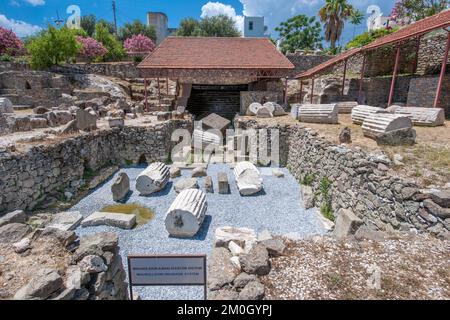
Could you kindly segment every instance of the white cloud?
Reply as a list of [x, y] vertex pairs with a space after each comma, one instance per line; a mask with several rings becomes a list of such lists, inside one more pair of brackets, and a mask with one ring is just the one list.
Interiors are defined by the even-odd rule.
[[8, 19], [5, 15], [1, 14], [0, 15], [0, 26], [4, 27], [5, 28], [10, 29], [16, 33], [18, 37], [24, 37], [35, 34], [36, 33], [42, 30], [42, 28], [36, 25], [33, 25], [20, 20]]
[[45, 5], [45, 0], [23, 0], [26, 2], [32, 5], [33, 6], [40, 6]]
[[244, 22], [244, 18], [242, 15], [238, 15], [235, 9], [231, 5], [227, 5], [219, 2], [209, 2], [203, 6], [201, 16], [202, 18], [216, 16], [221, 14], [226, 15], [230, 17], [234, 20], [239, 31], [243, 32]]

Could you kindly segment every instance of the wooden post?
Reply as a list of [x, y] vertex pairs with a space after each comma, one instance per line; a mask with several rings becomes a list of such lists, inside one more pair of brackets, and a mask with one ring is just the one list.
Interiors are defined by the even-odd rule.
[[358, 102], [361, 103], [363, 102], [361, 101], [360, 101], [362, 93], [363, 86], [363, 82], [365, 73], [366, 63], [366, 55], [367, 54], [363, 53], [363, 61], [361, 71], [360, 81], [359, 85]]
[[314, 82], [315, 80], [313, 76], [311, 86], [311, 92], [310, 103], [313, 104], [314, 87]]
[[169, 81], [168, 83], [169, 80], [166, 76], [166, 92], [168, 96], [169, 94]]
[[303, 103], [303, 82], [304, 81], [300, 80], [300, 90], [299, 103]]
[[147, 82], [147, 78], [144, 78], [144, 95], [145, 97], [144, 108], [146, 112], [150, 111], [148, 109], [148, 91]]
[[448, 60], [450, 45], [450, 31], [443, 29], [448, 32], [447, 43], [442, 63], [440, 76], [437, 89], [434, 103], [433, 108], [437, 108], [439, 104], [439, 101], [442, 89], [442, 85], [444, 78], [446, 69], [446, 65]]
[[347, 64], [348, 59], [345, 59], [344, 64], [343, 78], [342, 87], [342, 93], [340, 94], [344, 95], [345, 85], [346, 80]]
[[395, 62], [391, 84], [389, 96], [388, 105], [386, 106], [390, 107], [392, 104], [393, 96], [395, 88], [395, 84], [398, 71], [399, 62], [400, 58], [400, 45], [397, 46]]

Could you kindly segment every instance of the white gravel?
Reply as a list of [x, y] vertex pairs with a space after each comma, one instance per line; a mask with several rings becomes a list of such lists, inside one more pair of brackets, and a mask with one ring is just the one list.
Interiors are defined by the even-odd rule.
[[[272, 169], [263, 169], [264, 192], [256, 196], [246, 197], [240, 197], [233, 176], [233, 172], [228, 165], [220, 164], [213, 164], [208, 167], [208, 174], [212, 176], [214, 184], [214, 194], [207, 194], [208, 209], [204, 224], [199, 233], [193, 239], [178, 239], [169, 237], [164, 225], [165, 214], [176, 196], [172, 186], [179, 178], [173, 180], [163, 191], [148, 197], [141, 197], [135, 188], [135, 180], [137, 176], [144, 168], [126, 168], [121, 170], [112, 178], [86, 197], [71, 209], [79, 211], [85, 216], [101, 209], [107, 205], [114, 204], [110, 188], [112, 183], [120, 172], [125, 172], [130, 176], [132, 193], [127, 203], [136, 203], [153, 209], [156, 214], [156, 218], [145, 225], [130, 231], [109, 227], [99, 227], [81, 228], [77, 230], [80, 236], [105, 231], [115, 231], [120, 237], [121, 254], [126, 268], [126, 257], [130, 254], [158, 254], [171, 253], [188, 254], [192, 253], [203, 254], [209, 254], [213, 244], [215, 228], [224, 226], [247, 227], [259, 232], [267, 229], [275, 235], [294, 234], [301, 238], [314, 234], [322, 234], [326, 232], [314, 213], [314, 209], [306, 211], [302, 206], [299, 200], [300, 186], [287, 169], [281, 169], [285, 174], [285, 178], [280, 178], [270, 175]], [[203, 289], [199, 287], [148, 287], [135, 289], [143, 299], [203, 299]], [[229, 176], [231, 194], [221, 195], [217, 193], [217, 174], [222, 171], [226, 172]], [[182, 170], [183, 177], [190, 177], [191, 170]], [[203, 188], [205, 179], [199, 179], [199, 185]]]

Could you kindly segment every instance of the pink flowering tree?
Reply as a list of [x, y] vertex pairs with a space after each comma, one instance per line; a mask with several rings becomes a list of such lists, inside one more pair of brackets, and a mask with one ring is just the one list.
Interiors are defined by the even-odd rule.
[[88, 37], [79, 36], [78, 35], [77, 40], [81, 45], [82, 47], [79, 53], [81, 57], [89, 59], [91, 61], [97, 58], [98, 58], [102, 57], [108, 53], [108, 51], [104, 46], [103, 44], [92, 38]]
[[148, 37], [140, 34], [138, 35], [133, 35], [132, 37], [125, 40], [124, 45], [125, 48], [129, 54], [138, 55], [143, 55], [151, 52], [155, 49], [155, 45], [154, 42]]
[[13, 31], [2, 27], [0, 25], [0, 55], [13, 55], [11, 56], [22, 54], [24, 51], [24, 46], [23, 42], [19, 39]]

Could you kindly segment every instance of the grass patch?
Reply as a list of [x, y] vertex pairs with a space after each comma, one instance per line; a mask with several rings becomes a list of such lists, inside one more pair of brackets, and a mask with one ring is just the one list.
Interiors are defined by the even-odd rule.
[[83, 179], [86, 181], [89, 181], [93, 179], [93, 178], [99, 173], [91, 169], [85, 168], [83, 175]]
[[125, 159], [124, 162], [126, 166], [132, 166], [133, 165], [133, 161], [128, 159]]
[[301, 184], [307, 186], [311, 186], [315, 179], [315, 175], [313, 174], [307, 173], [303, 178], [301, 182]]

